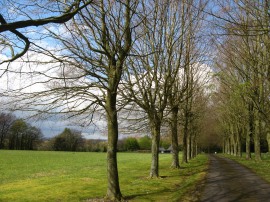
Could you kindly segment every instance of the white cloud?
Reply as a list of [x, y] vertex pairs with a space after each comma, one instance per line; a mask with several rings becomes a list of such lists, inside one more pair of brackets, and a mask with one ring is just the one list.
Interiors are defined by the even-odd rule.
[[[1, 107], [5, 109], [11, 106], [10, 103], [17, 99], [20, 100], [20, 96], [24, 96], [24, 94], [42, 92], [48, 90], [50, 86], [56, 80], [52, 77], [57, 77], [61, 68], [59, 64], [51, 64], [50, 62], [51, 58], [43, 55], [42, 56], [30, 51], [27, 55], [9, 64], [2, 64], [0, 67], [0, 71], [1, 75], [7, 68], [9, 70], [1, 76], [0, 83]], [[72, 120], [68, 120], [65, 118], [55, 115], [54, 117], [45, 117], [35, 121], [29, 120], [29, 122], [38, 127], [41, 128], [45, 136], [50, 137], [57, 135], [66, 127], [84, 131], [88, 133], [97, 135], [102, 133], [106, 125], [106, 121], [100, 119], [102, 118], [94, 118], [93, 120], [96, 124], [81, 128], [82, 123], [76, 124], [76, 118]], [[62, 111], [62, 112], [67, 111], [66, 107], [72, 108], [81, 109], [91, 102], [90, 97], [86, 100], [78, 101], [78, 98], [70, 98], [68, 104], [63, 98], [62, 104], [55, 108], [53, 112]], [[45, 99], [36, 99], [36, 103], [40, 103], [37, 106], [28, 106], [37, 112], [43, 108], [42, 104], [45, 104]], [[16, 115], [20, 118], [26, 118], [33, 115], [34, 112], [17, 112]], [[88, 92], [97, 95], [102, 95], [102, 92], [95, 88], [93, 88]], [[83, 85], [87, 84], [87, 80], [83, 78], [77, 81], [76, 80], [76, 85]], [[6, 56], [0, 54], [0, 60], [6, 59]], [[14, 93], [18, 94], [12, 98], [8, 97]], [[34, 62], [24, 62], [29, 60]], [[33, 61], [40, 61], [38, 63]], [[24, 102], [30, 101], [28, 99]], [[3, 105], [4, 102], [7, 105]]]

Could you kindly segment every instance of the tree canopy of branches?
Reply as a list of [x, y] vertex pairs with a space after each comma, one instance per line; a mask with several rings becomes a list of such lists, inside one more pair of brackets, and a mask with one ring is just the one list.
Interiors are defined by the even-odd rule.
[[[51, 41], [50, 45], [46, 44], [33, 43], [31, 50], [36, 56], [39, 55], [32, 64], [30, 69], [19, 70], [15, 68], [14, 72], [17, 72], [29, 78], [31, 77], [33, 82], [24, 85], [12, 92], [15, 96], [20, 95], [18, 101], [29, 110], [48, 113], [62, 113], [71, 116], [81, 116], [81, 125], [91, 123], [94, 111], [100, 111], [103, 116], [104, 113], [107, 120], [108, 144], [107, 150], [108, 182], [107, 197], [112, 200], [119, 200], [123, 197], [120, 190], [117, 165], [117, 144], [118, 136], [117, 101], [118, 87], [123, 71], [123, 65], [134, 41], [134, 30], [139, 22], [136, 11], [138, 1], [105, 1], [93, 2], [78, 11], [76, 15], [68, 22], [59, 27], [48, 25], [45, 29], [46, 31], [41, 33], [37, 31], [36, 34]], [[29, 92], [29, 87], [34, 89]], [[41, 56], [44, 60], [39, 60]]]
[[226, 152], [240, 155], [241, 148], [237, 149], [241, 138], [245, 139], [247, 158], [251, 158], [250, 151], [251, 137], [254, 141], [255, 157], [259, 161], [261, 158], [260, 140], [265, 139], [269, 131], [268, 125], [269, 125], [269, 63], [270, 59], [269, 44], [270, 40], [269, 29], [269, 1], [265, 0], [261, 1], [231, 1], [230, 6], [224, 4], [220, 4], [224, 11], [223, 16], [219, 18], [223, 21], [221, 32], [224, 37], [220, 39], [218, 47], [221, 54], [218, 58], [217, 65], [220, 70], [219, 77], [224, 89], [227, 88], [227, 98], [223, 104], [227, 109], [223, 111], [228, 124], [224, 128], [227, 134], [227, 141]]
[[82, 136], [80, 132], [78, 131], [72, 130], [68, 128], [65, 128], [64, 131], [55, 137], [54, 136], [53, 143], [53, 149], [57, 151], [78, 151], [82, 145]]
[[[182, 98], [177, 98], [177, 96], [183, 96], [183, 89], [179, 83], [179, 81], [186, 72], [182, 73], [185, 68], [190, 68], [189, 66], [194, 65], [195, 61], [199, 63], [195, 58], [196, 51], [195, 38], [195, 30], [200, 30], [200, 20], [202, 11], [205, 5], [205, 1], [182, 1], [181, 3], [174, 1], [165, 2], [163, 1], [150, 1], [142, 4], [144, 15], [149, 17], [141, 23], [139, 29], [143, 35], [134, 44], [131, 53], [135, 56], [126, 61], [127, 69], [124, 76], [122, 96], [131, 103], [134, 103], [142, 109], [147, 116], [149, 128], [150, 128], [152, 140], [152, 159], [150, 173], [150, 177], [159, 177], [158, 169], [159, 165], [159, 151], [161, 127], [164, 122], [164, 117], [168, 115], [169, 111], [177, 112], [173, 115], [178, 117], [178, 108]], [[177, 127], [178, 121], [174, 117], [171, 119], [175, 120], [172, 131], [174, 132], [173, 141], [174, 167], [179, 168], [178, 151]], [[198, 4], [199, 9], [193, 5]], [[171, 103], [171, 109], [168, 108]], [[191, 49], [195, 50], [192, 53]]]
[[43, 137], [43, 135], [40, 129], [33, 126], [22, 119], [18, 119], [13, 115], [9, 113], [3, 113], [3, 111], [0, 115], [0, 149], [22, 150], [32, 150], [37, 149], [38, 144], [40, 143]]
[[[8, 0], [1, 3], [0, 6], [1, 11], [0, 16], [0, 43], [2, 51], [6, 52], [9, 59], [4, 59], [0, 64], [14, 61], [19, 58], [23, 56], [29, 49], [31, 43], [28, 36], [24, 33], [25, 31], [17, 30], [19, 29], [31, 27], [36, 25], [36, 27], [52, 23], [62, 24], [70, 20], [80, 11], [91, 3], [92, 3], [92, 0], [88, 1], [77, 0], [73, 1], [66, 1], [58, 0], [52, 1], [48, 0], [41, 2], [43, 3], [38, 2], [34, 8], [31, 1], [27, 0], [22, 3], [17, 2], [12, 0]], [[31, 13], [36, 14], [35, 17], [31, 16]], [[18, 18], [18, 21], [13, 21], [14, 18]], [[37, 15], [42, 17], [36, 19]], [[48, 15], [52, 15], [49, 18]], [[12, 34], [8, 33], [11, 32]]]
[[[18, 74], [23, 82], [12, 81], [4, 95], [9, 97], [14, 105], [8, 105], [14, 110], [29, 110], [31, 115], [56, 114], [61, 114], [66, 118], [76, 117], [76, 121], [83, 126], [90, 124], [97, 118], [106, 119], [108, 139], [107, 152], [107, 175], [108, 179], [107, 196], [109, 200], [122, 200], [122, 194], [120, 190], [117, 160], [117, 145], [119, 132], [118, 121], [118, 110], [132, 106], [137, 109], [141, 114], [146, 115], [152, 143], [151, 148], [152, 155], [150, 173], [150, 177], [159, 177], [159, 150], [161, 134], [161, 130], [168, 122], [171, 126], [173, 154], [173, 167], [179, 168], [179, 150], [178, 139], [181, 126], [183, 133], [184, 163], [192, 154], [194, 149], [199, 126], [198, 119], [205, 106], [205, 99], [200, 73], [204, 57], [204, 52], [202, 43], [203, 37], [199, 34], [202, 27], [203, 14], [207, 1], [201, 0], [184, 1], [140, 0], [114, 1], [109, 0], [93, 1], [63, 1], [59, 0], [39, 2], [33, 6], [26, 0], [20, 5], [11, 0], [6, 0], [11, 5], [19, 5], [15, 9], [20, 17], [17, 22], [9, 22], [8, 15], [1, 15], [0, 27], [4, 54], [1, 67], [2, 73], [7, 73], [9, 83], [12, 76]], [[64, 137], [70, 136], [70, 131], [66, 130], [57, 139], [59, 146]], [[35, 20], [34, 15], [27, 13], [36, 9], [35, 14], [40, 17]], [[144, 147], [148, 149], [149, 140], [147, 137]], [[73, 147], [65, 145], [65, 150]], [[12, 36], [7, 35], [12, 31]]]
[[9, 113], [3, 113], [3, 111], [0, 115], [0, 147], [1, 149], [5, 147], [5, 141], [7, 140], [9, 133], [9, 131], [12, 125], [16, 118], [15, 116]]

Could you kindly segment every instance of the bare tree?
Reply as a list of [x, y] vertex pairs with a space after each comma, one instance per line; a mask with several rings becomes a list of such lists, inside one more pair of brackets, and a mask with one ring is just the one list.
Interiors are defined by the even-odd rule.
[[12, 125], [16, 118], [15, 116], [9, 113], [1, 113], [0, 116], [0, 148], [3, 149], [5, 145], [4, 146], [4, 142], [8, 137], [8, 133]]
[[[206, 37], [201, 35], [203, 32], [203, 19], [205, 18], [204, 11], [207, 5], [207, 1], [197, 0], [199, 1], [193, 0], [195, 1], [183, 1], [181, 11], [182, 9], [182, 20], [181, 22], [183, 30], [184, 28], [182, 47], [180, 54], [181, 62], [180, 64], [183, 69], [183, 73], [179, 76], [182, 76], [182, 88], [183, 86], [182, 93], [181, 90], [176, 87], [172, 88], [175, 92], [171, 92], [177, 96], [174, 102], [180, 106], [174, 105], [174, 108], [178, 107], [178, 111], [181, 107], [182, 113], [182, 118], [180, 114], [180, 116], [183, 121], [183, 162], [187, 162], [188, 158], [188, 142], [192, 136], [189, 137], [189, 125], [191, 118], [192, 120], [191, 113], [192, 105], [196, 90], [194, 90], [198, 82], [199, 77], [202, 76], [198, 73], [206, 70], [200, 70], [200, 65], [204, 63], [204, 58], [201, 56], [205, 54], [206, 49], [204, 44], [206, 44]], [[203, 76], [200, 80], [204, 80]], [[201, 42], [203, 38], [204, 42]], [[179, 89], [180, 93], [177, 93]]]
[[[269, 1], [244, 1], [231, 1], [229, 6], [224, 4], [224, 2], [219, 1], [221, 9], [223, 10], [223, 15], [218, 17], [223, 26], [220, 33], [224, 36], [223, 40], [218, 40], [223, 42], [221, 46], [220, 52], [226, 55], [226, 59], [219, 63], [223, 68], [231, 69], [231, 75], [234, 75], [232, 78], [237, 78], [235, 75], [239, 75], [238, 79], [233, 83], [237, 86], [242, 87], [242, 91], [246, 93], [241, 95], [246, 104], [246, 108], [249, 113], [249, 118], [246, 124], [246, 138], [247, 158], [250, 158], [250, 137], [253, 137], [255, 145], [255, 158], [260, 161], [260, 139], [265, 137], [268, 130], [266, 122], [269, 122], [269, 118], [267, 114], [269, 114], [269, 61]], [[228, 45], [224, 45], [226, 41]], [[227, 64], [222, 65], [222, 62]]]
[[165, 110], [168, 105], [168, 97], [171, 91], [170, 90], [177, 77], [180, 67], [181, 69], [180, 63], [181, 59], [178, 54], [178, 51], [181, 51], [181, 40], [183, 36], [183, 29], [181, 32], [181, 18], [179, 18], [181, 11], [181, 5], [174, 1], [169, 2], [159, 1], [147, 1], [142, 4], [144, 15], [148, 16], [139, 28], [143, 34], [140, 38], [134, 45], [132, 52], [136, 56], [127, 62], [128, 69], [126, 72], [123, 85], [126, 90], [123, 95], [127, 99], [134, 103], [142, 109], [147, 116], [152, 138], [152, 159], [150, 173], [150, 177], [159, 177], [159, 147], [161, 131]]
[[35, 55], [26, 62], [31, 63], [31, 67], [24, 66], [19, 70], [16, 69], [12, 72], [17, 73], [24, 77], [30, 78], [32, 82], [23, 84], [18, 90], [10, 92], [11, 96], [14, 95], [19, 98], [15, 101], [17, 105], [17, 110], [21, 108], [39, 113], [52, 113], [56, 114], [61, 113], [66, 114], [70, 117], [80, 117], [81, 124], [90, 123], [93, 119], [93, 114], [97, 112], [105, 115], [107, 122], [108, 141], [107, 156], [108, 187], [107, 192], [107, 198], [111, 200], [121, 200], [122, 196], [119, 183], [117, 160], [118, 122], [117, 112], [118, 114], [117, 101], [118, 87], [123, 71], [123, 65], [128, 55], [133, 43], [133, 32], [140, 20], [137, 16], [136, 12], [138, 1], [105, 1], [93, 2], [77, 13], [72, 20], [65, 24], [57, 27], [52, 25], [47, 26], [43, 32], [36, 34], [50, 42], [49, 44], [45, 44], [36, 42], [31, 49], [30, 55], [32, 52]]
[[[171, 117], [168, 119], [170, 127], [171, 133], [172, 157], [172, 163], [171, 167], [176, 168], [180, 168], [179, 159], [178, 133], [178, 126], [179, 122], [178, 120], [180, 103], [184, 102], [183, 101], [184, 94], [186, 87], [181, 77], [185, 76], [184, 75], [183, 71], [179, 71], [178, 76], [172, 86], [171, 91], [169, 94], [168, 99], [170, 114]], [[177, 14], [177, 20], [174, 24], [178, 26], [179, 31], [180, 35], [177, 37], [172, 36], [171, 41], [172, 42], [169, 46], [168, 57], [173, 58], [174, 62], [169, 60], [169, 65], [179, 69], [184, 69], [184, 60], [185, 56], [184, 51], [187, 45], [186, 37], [187, 35], [187, 28], [189, 23], [187, 19], [188, 19], [188, 13], [186, 8], [188, 3], [184, 1], [182, 3], [177, 5], [174, 12]]]

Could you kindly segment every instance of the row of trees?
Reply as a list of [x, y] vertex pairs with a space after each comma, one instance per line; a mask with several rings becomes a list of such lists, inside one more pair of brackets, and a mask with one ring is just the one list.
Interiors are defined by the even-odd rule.
[[[105, 140], [85, 139], [78, 131], [66, 128], [63, 132], [54, 137], [49, 139], [44, 139], [37, 148], [39, 150], [64, 151], [70, 151], [93, 152], [107, 152], [107, 141]], [[139, 138], [129, 137], [122, 139], [118, 140], [118, 151], [136, 151], [140, 150], [143, 152], [151, 152], [151, 137], [146, 136]], [[169, 147], [169, 142], [164, 140], [162, 144], [167, 148]]]
[[[39, 129], [33, 126], [26, 122], [22, 119], [18, 119], [10, 113], [1, 113], [0, 116], [0, 149], [21, 150], [41, 150], [64, 151], [82, 151], [99, 152], [103, 152], [107, 151], [106, 141], [96, 140], [89, 140], [85, 139], [79, 131], [67, 128], [66, 128], [59, 134], [54, 137], [49, 139], [44, 137]], [[129, 137], [122, 139], [118, 141], [118, 151], [130, 151], [145, 150], [149, 152], [151, 151], [151, 137], [146, 136], [139, 138]], [[170, 146], [169, 142], [165, 140], [160, 144], [166, 148]]]
[[[150, 172], [150, 177], [159, 177], [159, 149], [162, 128], [169, 129], [173, 151], [172, 167], [179, 168], [179, 132], [183, 133], [183, 162], [186, 162], [197, 154], [197, 137], [200, 131], [200, 124], [199, 119], [204, 112], [207, 95], [203, 85], [207, 82], [203, 78], [207, 78], [202, 72], [207, 50], [204, 44], [207, 38], [203, 35], [205, 14], [207, 0], [185, 0], [181, 1], [141, 0], [113, 1], [109, 0], [95, 1], [67, 1], [55, 0], [36, 3], [39, 19], [33, 20], [34, 16], [28, 11], [36, 8], [26, 0], [22, 4], [9, 0], [3, 2], [4, 8], [9, 8], [8, 15], [1, 15], [0, 22], [1, 42], [4, 46], [5, 56], [10, 58], [0, 63], [11, 62], [28, 52], [28, 57], [22, 58], [21, 68], [7, 64], [2, 71], [10, 76], [18, 73], [25, 82], [17, 85], [8, 86], [8, 91], [3, 94], [13, 100], [13, 109], [36, 111], [38, 113], [60, 113], [65, 114], [69, 117], [76, 117], [82, 125], [91, 123], [99, 116], [107, 120], [108, 143], [107, 148], [107, 163], [108, 181], [107, 198], [114, 200], [122, 200], [122, 195], [120, 190], [117, 164], [118, 126], [118, 115], [129, 114], [129, 118], [138, 130], [146, 129], [151, 135], [151, 148], [152, 156]], [[23, 21], [11, 23], [6, 22], [16, 18], [12, 15], [20, 15]], [[33, 29], [27, 27], [45, 25], [42, 29]], [[56, 26], [48, 23], [65, 23]], [[10, 9], [17, 12], [9, 13]], [[62, 141], [60, 136], [57, 141]], [[22, 50], [17, 54], [13, 53]], [[123, 114], [119, 113], [121, 109]]]
[[[0, 15], [0, 24], [2, 58], [1, 75], [6, 74], [8, 79], [18, 73], [25, 83], [7, 86], [8, 91], [1, 94], [12, 99], [13, 103], [12, 108], [35, 111], [39, 114], [48, 114], [61, 113], [69, 117], [76, 117], [82, 126], [93, 122], [99, 118], [107, 121], [108, 142], [107, 149], [107, 163], [108, 181], [107, 198], [114, 200], [122, 200], [122, 195], [120, 190], [117, 163], [117, 150], [119, 129], [127, 130], [146, 131], [151, 134], [151, 149], [152, 155], [150, 177], [159, 177], [159, 153], [160, 139], [163, 130], [170, 131], [173, 154], [172, 167], [179, 168], [179, 133], [182, 133], [183, 153], [183, 163], [197, 154], [197, 142], [203, 138], [198, 137], [200, 133], [223, 134], [225, 152], [241, 155], [241, 142], [245, 138], [247, 158], [251, 158], [250, 151], [251, 140], [253, 139], [256, 159], [260, 161], [260, 139], [269, 139], [269, 115], [270, 79], [269, 0], [256, 1], [240, 0], [213, 0], [209, 3], [213, 8], [212, 12], [207, 9], [207, 0], [160, 1], [137, 0], [117, 1], [106, 0], [96, 1], [84, 1], [80, 0], [68, 1], [57, 0], [37, 2], [34, 7], [28, 0], [21, 3], [11, 0], [7, 0], [0, 4], [2, 10], [7, 12]], [[218, 52], [215, 63], [219, 85], [217, 96], [213, 96], [213, 103], [206, 101], [211, 94], [205, 89], [206, 77], [202, 72], [203, 64], [208, 58], [206, 52], [207, 39], [205, 19], [216, 25], [212, 31]], [[208, 121], [217, 121], [218, 125], [211, 131], [205, 127]], [[207, 120], [201, 119], [207, 110], [214, 112], [216, 119], [208, 115]], [[24, 55], [19, 66], [9, 64]], [[123, 123], [129, 127], [118, 125], [120, 119], [130, 119]], [[62, 135], [54, 141], [63, 142]], [[18, 17], [21, 21], [9, 23]], [[36, 20], [32, 13], [39, 14]], [[45, 27], [30, 28], [28, 26], [41, 26]], [[19, 133], [13, 138], [21, 137]], [[12, 144], [18, 146], [20, 141]], [[61, 24], [56, 26], [51, 22]]]
[[18, 119], [13, 115], [9, 113], [0, 113], [0, 149], [23, 150], [30, 150], [37, 149], [38, 146], [42, 140], [43, 136], [40, 130], [26, 122], [22, 119]]
[[[268, 140], [268, 147], [270, 150], [270, 130], [269, 126], [270, 122], [270, 65], [270, 30], [269, 26], [270, 20], [269, 16], [270, 4], [269, 0], [255, 1], [240, 0], [242, 1], [231, 1], [230, 6], [223, 4], [219, 4], [223, 10], [223, 14], [219, 16], [219, 25], [222, 25], [219, 34], [223, 33], [223, 37], [219, 39], [218, 47], [219, 53], [216, 62], [218, 73], [217, 77], [220, 83], [217, 102], [218, 102], [220, 129], [223, 135], [223, 148], [224, 152], [240, 156], [242, 155], [242, 151], [245, 150], [247, 159], [251, 159], [251, 142], [254, 147], [256, 160], [261, 160], [261, 143]], [[245, 148], [241, 148], [244, 141]]]

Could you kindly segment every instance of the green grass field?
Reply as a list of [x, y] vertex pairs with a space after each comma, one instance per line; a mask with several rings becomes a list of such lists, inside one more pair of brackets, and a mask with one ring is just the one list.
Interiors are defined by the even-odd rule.
[[[63, 152], [35, 151], [14, 151], [0, 150], [0, 201], [85, 201], [91, 199], [100, 199], [104, 197], [106, 193], [107, 182], [106, 175], [106, 153], [85, 153]], [[184, 200], [196, 187], [197, 183], [204, 178], [207, 167], [208, 158], [204, 155], [200, 155], [187, 164], [184, 164], [180, 170], [170, 169], [171, 158], [171, 154], [160, 154], [160, 173], [161, 177], [157, 179], [148, 179], [150, 164], [151, 154], [141, 153], [118, 153], [118, 159], [120, 183], [122, 194], [130, 201], [177, 201], [180, 199]]]
[[244, 165], [252, 170], [260, 176], [269, 182], [270, 182], [270, 171], [269, 173], [270, 167], [270, 153], [262, 153], [262, 161], [258, 161], [260, 162], [254, 160], [254, 154], [252, 155], [252, 159], [250, 160], [246, 160], [245, 158], [245, 154], [243, 154], [241, 158], [229, 155], [223, 155], [226, 157], [234, 160]]

